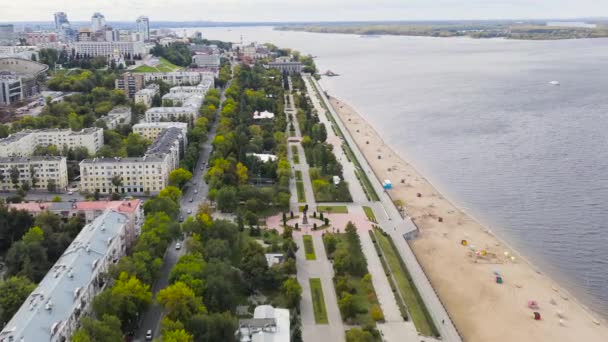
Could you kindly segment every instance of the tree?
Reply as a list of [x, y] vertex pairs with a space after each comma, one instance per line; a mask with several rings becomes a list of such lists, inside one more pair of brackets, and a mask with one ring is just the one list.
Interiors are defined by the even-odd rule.
[[217, 191], [216, 200], [218, 209], [224, 212], [233, 212], [236, 208], [238, 204], [237, 193], [235, 188], [228, 186], [224, 186]]
[[164, 289], [160, 290], [157, 296], [157, 300], [167, 311], [167, 315], [170, 319], [185, 322], [190, 317], [199, 313], [206, 313], [206, 309], [200, 297], [196, 297], [194, 291], [183, 282], [178, 281]]
[[179, 168], [172, 171], [169, 176], [169, 183], [174, 186], [181, 188], [192, 178], [192, 173], [189, 171], [182, 168]]
[[214, 342], [218, 341], [229, 342], [236, 342], [235, 333], [237, 329], [237, 319], [229, 312], [227, 311], [222, 313], [202, 314], [196, 315], [185, 323], [186, 329], [193, 334], [195, 341], [208, 342]]
[[169, 283], [174, 283], [178, 281], [182, 282], [189, 286], [194, 292], [196, 296], [200, 297], [203, 295], [204, 285], [203, 277], [206, 263], [201, 254], [197, 253], [191, 253], [183, 256], [179, 259], [178, 263], [174, 266], [169, 275]]
[[33, 227], [26, 232], [21, 241], [16, 242], [7, 252], [6, 261], [8, 268], [8, 273], [12, 275], [20, 275], [25, 276], [34, 281], [40, 281], [47, 272], [50, 266], [47, 255], [47, 249], [42, 245], [45, 238], [43, 230], [38, 227]]
[[51, 179], [52, 180], [48, 180], [47, 185], [47, 191], [52, 192], [56, 192], [57, 190], [57, 186], [55, 181]]
[[122, 186], [123, 185], [123, 181], [121, 176], [117, 174], [112, 177], [111, 180], [112, 185], [116, 187], [117, 188]]
[[236, 166], [236, 174], [238, 181], [239, 184], [246, 184], [248, 179], [248, 170], [246, 166], [239, 162]]
[[150, 141], [142, 136], [136, 133], [130, 133], [125, 140], [126, 149], [128, 157], [138, 157], [143, 156], [147, 149], [150, 144]]
[[93, 307], [95, 312], [98, 317], [108, 314], [117, 316], [122, 321], [122, 328], [126, 331], [134, 330], [137, 326], [137, 321], [138, 313], [143, 311], [152, 303], [152, 294], [150, 290], [150, 286], [142, 283], [139, 279], [134, 276], [130, 276], [125, 272], [120, 274], [113, 287], [107, 288], [93, 300]]
[[288, 308], [293, 309], [297, 308], [301, 299], [302, 289], [296, 279], [292, 278], [287, 278], [289, 279], [285, 280], [281, 286], [281, 292], [285, 299], [286, 299]]
[[204, 298], [205, 306], [212, 312], [223, 312], [235, 309], [241, 292], [243, 282], [239, 274], [239, 270], [234, 268], [228, 263], [217, 260], [210, 260], [207, 265], [205, 272], [206, 285], [204, 293]]
[[345, 320], [356, 317], [357, 312], [357, 308], [355, 300], [352, 294], [343, 292], [338, 302], [338, 305], [343, 318]]
[[36, 288], [36, 284], [32, 283], [27, 277], [14, 276], [0, 282], [0, 325], [7, 324], [33, 290]]
[[109, 315], [104, 315], [101, 320], [96, 320], [90, 317], [83, 317], [80, 322], [81, 328], [75, 332], [71, 340], [74, 342], [114, 342], [123, 340], [120, 321], [117, 317]]
[[352, 328], [347, 331], [346, 332], [346, 341], [349, 342], [373, 342], [377, 340], [374, 337], [369, 331], [363, 330], [360, 328]]
[[178, 203], [182, 195], [182, 191], [176, 187], [172, 186], [167, 186], [167, 187], [160, 191], [159, 195], [157, 196], [161, 197], [171, 198], [174, 202]]
[[16, 190], [19, 186], [19, 180], [20, 172], [17, 166], [12, 166], [9, 171], [11, 182], [13, 185]]
[[181, 330], [177, 330], [167, 331], [162, 334], [162, 341], [165, 342], [191, 342], [193, 341], [193, 337], [184, 330], [182, 328]]

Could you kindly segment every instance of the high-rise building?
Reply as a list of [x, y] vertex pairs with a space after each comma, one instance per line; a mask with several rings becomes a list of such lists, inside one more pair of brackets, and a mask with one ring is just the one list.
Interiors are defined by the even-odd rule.
[[95, 13], [94, 13], [91, 19], [91, 29], [94, 31], [98, 31], [102, 29], [106, 24], [105, 18], [101, 13], [97, 12]]
[[65, 12], [56, 12], [54, 15], [55, 28], [56, 30], [60, 30], [62, 29], [64, 24], [65, 24], [69, 25], [69, 23], [67, 15]]
[[12, 41], [14, 38], [14, 25], [12, 24], [0, 24], [0, 42], [5, 41]]
[[139, 32], [144, 41], [149, 41], [150, 37], [149, 18], [145, 16], [140, 16], [137, 20], [136, 22], [137, 32]]

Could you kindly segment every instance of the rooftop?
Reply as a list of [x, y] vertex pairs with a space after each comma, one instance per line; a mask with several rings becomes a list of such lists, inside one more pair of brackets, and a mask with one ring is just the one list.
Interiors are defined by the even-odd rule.
[[74, 310], [82, 307], [82, 302], [78, 300], [80, 296], [92, 282], [95, 274], [95, 270], [100, 260], [111, 253], [110, 242], [120, 235], [128, 218], [124, 215], [113, 211], [109, 211], [97, 217], [93, 222], [85, 226], [33, 292], [29, 296], [17, 312], [6, 325], [0, 334], [0, 338], [9, 338], [13, 337], [12, 341], [51, 341], [54, 335], [69, 318]]
[[66, 159], [66, 157], [58, 156], [32, 156], [22, 157], [16, 156], [18, 157], [0, 157], [0, 164], [15, 163], [26, 163], [40, 161], [61, 161], [62, 159]]
[[36, 202], [24, 203], [8, 204], [9, 209], [24, 210], [33, 213], [37, 213], [45, 211], [67, 211], [71, 210], [86, 211], [95, 211], [93, 210], [104, 211], [110, 209], [123, 213], [132, 213], [136, 211], [142, 200], [134, 199], [135, 200], [113, 201], [96, 201], [66, 202], [50, 202], [34, 203]]
[[184, 138], [182, 129], [175, 127], [170, 127], [163, 130], [155, 140], [149, 147], [146, 152], [146, 154], [155, 154], [170, 153], [175, 141], [181, 142]]
[[271, 112], [265, 111], [262, 112], [256, 111], [253, 114], [253, 118], [254, 120], [269, 119], [273, 119], [275, 116], [275, 114]]
[[85, 128], [79, 131], [73, 131], [69, 129], [59, 129], [55, 128], [51, 129], [27, 130], [24, 130], [14, 134], [12, 134], [7, 137], [0, 139], [0, 145], [5, 144], [11, 143], [19, 140], [31, 134], [52, 133], [65, 133], [71, 136], [83, 135], [92, 134], [103, 129], [94, 127], [88, 127], [90, 128]]
[[80, 164], [106, 164], [113, 163], [111, 164], [127, 163], [150, 162], [162, 162], [166, 159], [156, 155], [148, 156], [146, 155], [142, 157], [132, 157], [122, 158], [118, 157], [112, 158], [106, 158], [100, 157], [102, 158], [85, 159], [80, 162]]

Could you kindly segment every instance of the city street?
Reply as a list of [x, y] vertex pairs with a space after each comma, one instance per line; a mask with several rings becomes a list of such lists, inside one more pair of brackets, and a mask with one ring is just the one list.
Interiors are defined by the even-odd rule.
[[[211, 143], [215, 137], [218, 119], [214, 120], [208, 134], [206, 141], [201, 149], [197, 165], [193, 171], [193, 176], [184, 189], [180, 203], [181, 216], [185, 219], [189, 216], [196, 214], [198, 206], [206, 200], [208, 194], [209, 188], [202, 178], [206, 169], [208, 159], [211, 153]], [[135, 337], [135, 341], [145, 341], [146, 330], [153, 330], [153, 337], [158, 337], [160, 332], [160, 322], [162, 318], [163, 308], [155, 301], [143, 316], [140, 323], [140, 327]], [[153, 295], [154, 299], [159, 290], [167, 287], [169, 274], [174, 265], [185, 252], [185, 247], [178, 250], [175, 249], [175, 243], [179, 242], [183, 244], [183, 239], [170, 244], [164, 258], [160, 276], [154, 284], [153, 289]], [[225, 100], [224, 90], [222, 91], [221, 98], [221, 103]], [[217, 113], [221, 111], [221, 105]], [[225, 88], [230, 87], [228, 83]]]

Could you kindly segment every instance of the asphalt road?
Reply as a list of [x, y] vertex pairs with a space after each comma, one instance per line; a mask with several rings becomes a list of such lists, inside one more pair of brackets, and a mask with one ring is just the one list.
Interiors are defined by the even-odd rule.
[[[209, 188], [202, 178], [205, 172], [212, 147], [211, 144], [215, 137], [217, 126], [217, 116], [208, 134], [207, 139], [200, 152], [196, 168], [193, 171], [193, 176], [184, 189], [180, 203], [181, 211], [181, 218], [185, 218], [196, 213], [198, 206], [206, 200], [208, 194]], [[155, 297], [158, 291], [168, 286], [168, 279], [170, 271], [180, 258], [185, 252], [185, 247], [178, 250], [175, 249], [175, 243], [180, 242], [183, 246], [183, 240], [171, 242], [165, 254], [159, 277], [152, 287], [153, 296]], [[145, 341], [146, 330], [152, 330], [154, 338], [160, 336], [160, 323], [163, 313], [163, 308], [158, 303], [154, 302], [141, 318], [140, 327], [135, 336], [135, 341]], [[221, 97], [221, 103], [223, 103], [225, 96], [223, 91]], [[221, 105], [217, 112], [221, 111]], [[225, 88], [229, 88], [229, 83]]]

